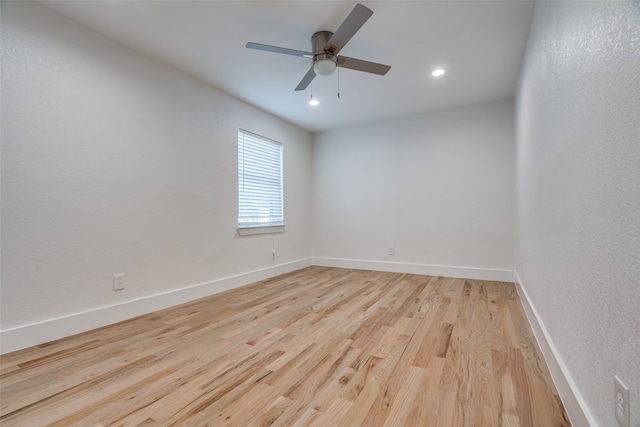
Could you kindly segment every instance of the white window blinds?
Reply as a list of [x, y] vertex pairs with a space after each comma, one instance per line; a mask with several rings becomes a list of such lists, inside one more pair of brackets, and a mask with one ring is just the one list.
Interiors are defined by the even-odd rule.
[[272, 226], [284, 225], [283, 204], [282, 144], [244, 130], [240, 129], [238, 135], [238, 228], [249, 227]]

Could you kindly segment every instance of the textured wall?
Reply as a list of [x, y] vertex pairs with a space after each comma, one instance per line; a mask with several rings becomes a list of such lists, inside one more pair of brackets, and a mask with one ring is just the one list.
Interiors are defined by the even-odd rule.
[[[514, 152], [513, 104], [510, 100], [492, 103], [384, 121], [378, 123], [319, 133], [314, 136], [313, 161], [313, 257], [405, 264], [431, 265], [483, 269], [513, 269], [513, 227], [515, 179]], [[389, 245], [395, 246], [395, 256], [388, 255]], [[381, 263], [374, 267], [385, 268]]]
[[602, 427], [614, 426], [613, 374], [620, 375], [631, 389], [632, 427], [640, 425], [640, 7], [637, 2], [541, 2], [537, 4], [521, 75], [516, 105], [517, 151], [517, 272], [554, 345], [590, 415]]
[[[271, 251], [274, 241], [279, 250], [275, 265], [311, 257], [310, 198], [311, 134], [240, 102], [215, 89], [92, 32], [34, 2], [2, 2], [2, 255], [1, 320], [3, 330], [137, 299], [273, 266]], [[286, 233], [276, 236], [237, 237], [237, 132], [238, 126], [284, 143], [285, 204]], [[112, 290], [112, 274], [125, 273], [126, 289], [120, 293]]]

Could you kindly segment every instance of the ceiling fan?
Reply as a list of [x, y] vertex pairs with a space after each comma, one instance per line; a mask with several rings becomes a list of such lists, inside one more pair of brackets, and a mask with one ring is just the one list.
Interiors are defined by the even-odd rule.
[[391, 66], [338, 55], [339, 52], [372, 15], [373, 11], [358, 3], [334, 34], [329, 31], [321, 31], [314, 33], [311, 39], [312, 45], [312, 52], [308, 52], [250, 42], [245, 45], [248, 48], [309, 58], [313, 60], [312, 66], [294, 90], [298, 91], [306, 89], [316, 75], [331, 75], [337, 67], [351, 69], [380, 75], [384, 75], [390, 70]]

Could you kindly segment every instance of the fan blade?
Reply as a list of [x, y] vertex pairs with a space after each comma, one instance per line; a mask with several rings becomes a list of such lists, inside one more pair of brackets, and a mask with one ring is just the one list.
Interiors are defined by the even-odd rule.
[[385, 75], [391, 68], [391, 66], [386, 65], [363, 60], [353, 58], [344, 56], [339, 56], [337, 59], [337, 63], [338, 67], [350, 69], [381, 75]]
[[311, 67], [295, 89], [295, 91], [298, 91], [305, 90], [314, 78], [315, 78], [316, 74], [312, 65]]
[[313, 54], [309, 52], [273, 46], [261, 44], [250, 42], [249, 41], [246, 45], [247, 48], [255, 49], [265, 51], [278, 53], [291, 55], [295, 56], [313, 58]]
[[329, 40], [323, 50], [337, 54], [372, 15], [373, 11], [358, 3]]

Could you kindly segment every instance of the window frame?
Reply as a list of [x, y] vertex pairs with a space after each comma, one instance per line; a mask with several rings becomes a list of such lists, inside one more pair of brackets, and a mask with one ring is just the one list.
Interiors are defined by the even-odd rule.
[[[244, 236], [249, 235], [283, 233], [285, 225], [284, 218], [284, 147], [282, 143], [247, 130], [238, 128], [238, 142], [237, 151], [238, 155], [237, 170], [237, 230], [239, 235]], [[269, 214], [260, 216], [258, 222], [245, 221], [248, 217], [246, 204], [249, 197], [243, 197], [244, 183], [250, 182], [253, 190], [259, 181], [274, 181], [273, 169], [277, 162], [279, 169], [279, 194], [273, 195], [273, 200], [269, 200], [270, 195], [266, 192], [258, 196], [264, 196], [257, 202], [269, 204], [259, 210], [269, 210]], [[264, 144], [263, 149], [275, 153], [274, 146], [278, 146], [278, 161], [266, 164], [272, 171], [261, 171], [255, 169], [255, 164], [249, 171], [253, 172], [255, 180], [247, 180], [247, 167], [245, 161], [247, 154], [245, 142], [247, 136], [253, 144], [259, 143]], [[277, 203], [279, 198], [280, 207], [275, 209], [277, 217], [280, 212], [279, 219], [274, 220], [271, 210], [273, 201]], [[249, 160], [261, 160], [258, 153], [249, 153]], [[255, 176], [261, 172], [265, 174], [261, 176]]]

